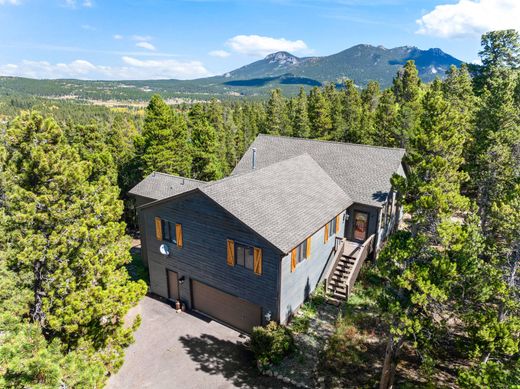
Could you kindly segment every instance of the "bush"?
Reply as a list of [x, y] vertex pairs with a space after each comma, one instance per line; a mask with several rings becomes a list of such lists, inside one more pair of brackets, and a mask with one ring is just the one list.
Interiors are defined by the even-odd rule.
[[272, 321], [265, 327], [254, 327], [251, 338], [251, 348], [257, 361], [263, 366], [265, 366], [270, 363], [275, 364], [280, 363], [283, 358], [293, 352], [295, 348], [293, 336], [287, 327], [280, 325], [273, 321]]

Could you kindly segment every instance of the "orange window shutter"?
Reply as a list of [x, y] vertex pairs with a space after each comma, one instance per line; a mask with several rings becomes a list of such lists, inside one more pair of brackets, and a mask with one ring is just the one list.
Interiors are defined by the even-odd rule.
[[227, 264], [230, 266], [234, 266], [235, 264], [234, 245], [234, 241], [228, 239], [227, 242]]
[[257, 275], [261, 275], [262, 273], [262, 249], [255, 247], [254, 250], [254, 271]]
[[292, 250], [291, 257], [291, 272], [294, 272], [296, 268], [296, 248]]
[[306, 258], [309, 259], [310, 259], [311, 255], [311, 237], [308, 237], [306, 241], [306, 251], [307, 255]]
[[340, 228], [340, 215], [337, 215], [336, 218], [336, 229], [335, 233], [338, 234], [339, 234]]
[[155, 217], [155, 221], [156, 237], [157, 240], [162, 240], [162, 227], [161, 220], [159, 217]]
[[324, 237], [324, 243], [327, 243], [328, 242], [329, 228], [328, 222], [325, 226]]
[[176, 236], [177, 246], [182, 248], [183, 246], [183, 240], [182, 225], [180, 224], [176, 224]]

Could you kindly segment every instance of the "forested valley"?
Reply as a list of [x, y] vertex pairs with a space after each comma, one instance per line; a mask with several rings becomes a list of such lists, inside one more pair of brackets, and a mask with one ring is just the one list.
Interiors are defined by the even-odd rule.
[[382, 91], [375, 81], [360, 89], [350, 80], [338, 89], [334, 83], [289, 97], [274, 89], [267, 101], [220, 101], [170, 106], [156, 94], [145, 109], [100, 107], [73, 102], [11, 96], [0, 97], [0, 387], [102, 387], [108, 376], [120, 367], [140, 318], [123, 326], [124, 315], [146, 293], [147, 285], [128, 274], [130, 237], [136, 230], [135, 209], [126, 192], [144, 177], [155, 171], [208, 181], [227, 177], [258, 133], [406, 148], [407, 180], [396, 176], [393, 181], [407, 216], [407, 226], [390, 238], [373, 267], [372, 277], [378, 279], [377, 302], [388, 332], [386, 355], [382, 356], [381, 388], [391, 387], [403, 348], [411, 349], [420, 357], [422, 374], [429, 376], [449, 348], [456, 349], [466, 363], [455, 368], [458, 386], [469, 388], [509, 388], [520, 384], [520, 283], [518, 277], [520, 248], [520, 37], [513, 29], [488, 33], [482, 37], [481, 65], [451, 67], [445, 78], [423, 84], [412, 60], [397, 73], [392, 86]]

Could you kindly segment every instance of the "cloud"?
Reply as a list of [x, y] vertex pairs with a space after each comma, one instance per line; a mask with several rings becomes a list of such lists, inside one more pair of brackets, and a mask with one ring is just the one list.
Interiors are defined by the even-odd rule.
[[201, 62], [197, 61], [179, 61], [171, 59], [166, 59], [144, 60], [128, 56], [121, 57], [122, 64], [115, 66], [111, 66], [97, 65], [83, 59], [78, 59], [68, 63], [51, 63], [47, 61], [40, 61], [24, 60], [17, 64], [9, 63], [11, 64], [0, 65], [0, 75], [9, 76], [16, 76], [45, 79], [65, 78], [122, 80], [143, 79], [167, 79], [171, 78], [186, 79], [202, 77], [211, 75]]
[[252, 56], [262, 57], [274, 52], [281, 51], [295, 52], [308, 50], [306, 43], [302, 40], [291, 41], [284, 38], [274, 38], [265, 36], [253, 35], [238, 35], [225, 42], [229, 47], [236, 52]]
[[449, 4], [439, 5], [416, 21], [419, 25], [418, 34], [438, 36], [446, 38], [470, 36], [478, 36], [485, 32], [492, 30], [509, 29], [511, 28], [520, 30], [520, 1], [516, 0], [460, 0], [455, 4]]
[[152, 39], [152, 37], [147, 35], [146, 36], [140, 35], [133, 35], [131, 38], [132, 40], [140, 42], [141, 41], [151, 41]]
[[20, 5], [21, 3], [21, 1], [19, 0], [0, 0], [0, 5]]
[[184, 78], [182, 79], [207, 76], [210, 74], [200, 61], [180, 61], [172, 59], [156, 60], [141, 60], [133, 57], [123, 56], [122, 59], [124, 63], [136, 69], [143, 71], [148, 74], [150, 78]]
[[123, 36], [119, 34], [115, 34], [114, 36], [113, 34], [113, 39], [116, 40], [122, 40], [124, 37]]
[[208, 53], [209, 55], [214, 57], [225, 58], [230, 56], [231, 54], [228, 52], [224, 50], [213, 50]]
[[155, 46], [148, 42], [143, 41], [141, 42], [136, 43], [136, 46], [142, 48], [149, 50], [154, 51], [156, 50]]
[[[65, 6], [71, 8], [78, 8], [78, 6], [80, 6], [86, 8], [90, 8], [94, 5], [92, 0], [84, 0], [81, 2], [76, 1], [78, 0], [65, 0], [64, 3]], [[17, 0], [16, 0], [14, 1], [19, 1]]]
[[96, 28], [95, 27], [88, 24], [83, 24], [81, 27], [82, 29], [90, 31], [96, 31]]

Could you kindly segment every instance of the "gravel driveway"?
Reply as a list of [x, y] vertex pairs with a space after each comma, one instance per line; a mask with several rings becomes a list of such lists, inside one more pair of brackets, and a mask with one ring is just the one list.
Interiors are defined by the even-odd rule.
[[135, 342], [126, 350], [125, 361], [119, 372], [109, 379], [106, 387], [111, 389], [152, 388], [156, 389], [167, 388], [199, 389], [210, 388], [280, 388], [287, 387], [276, 379], [259, 375], [255, 367], [251, 353], [241, 345], [247, 338], [239, 333], [214, 321], [189, 313], [178, 313], [166, 303], [147, 296], [129, 314], [130, 316], [141, 315], [143, 322], [135, 334]]

